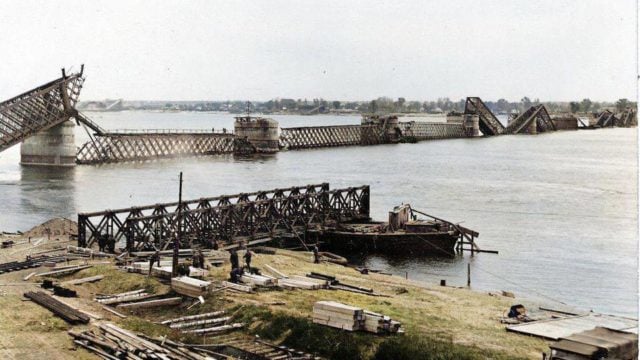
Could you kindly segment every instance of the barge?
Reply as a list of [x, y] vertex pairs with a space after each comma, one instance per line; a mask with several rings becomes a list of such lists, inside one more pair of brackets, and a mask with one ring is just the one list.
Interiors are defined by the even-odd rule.
[[456, 252], [462, 250], [463, 244], [470, 244], [472, 248], [476, 246], [474, 240], [479, 233], [448, 221], [429, 215], [411, 208], [409, 204], [395, 207], [389, 214], [389, 218], [387, 222], [370, 221], [366, 222], [340, 223], [325, 225], [320, 229], [308, 230], [308, 235], [321, 243], [323, 249], [340, 253], [377, 253], [419, 256], [429, 255], [454, 256]]

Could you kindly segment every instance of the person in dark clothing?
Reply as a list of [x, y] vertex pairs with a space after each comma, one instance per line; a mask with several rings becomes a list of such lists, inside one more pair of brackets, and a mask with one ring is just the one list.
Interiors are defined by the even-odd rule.
[[197, 256], [199, 264], [199, 266], [201, 269], [205, 269], [205, 257], [202, 251], [198, 249]]
[[251, 265], [252, 253], [250, 249], [247, 249], [243, 257], [245, 261], [246, 266], [249, 272], [250, 274], [251, 272]]
[[243, 270], [241, 268], [237, 268], [237, 266], [235, 269], [234, 267], [230, 273], [230, 282], [235, 283], [239, 283], [240, 281], [240, 279], [243, 274]]
[[103, 234], [101, 234], [98, 237], [99, 252], [104, 252], [106, 247], [107, 239], [107, 235]]
[[178, 275], [181, 276], [189, 276], [190, 272], [190, 268], [191, 264], [189, 261], [187, 261], [183, 263], [178, 265]]
[[318, 264], [320, 261], [319, 250], [317, 244], [312, 248], [314, 259], [314, 263]]
[[197, 252], [192, 256], [193, 267], [194, 266], [195, 268], [199, 268], [201, 267], [200, 258]]
[[218, 250], [219, 248], [219, 246], [217, 240], [213, 240], [213, 244], [212, 247], [214, 250]]
[[152, 270], [152, 269], [154, 262], [157, 262], [157, 265], [160, 266], [160, 255], [159, 251], [157, 251], [149, 257], [149, 271], [148, 275], [151, 276]]
[[237, 253], [235, 249], [232, 249], [230, 252], [230, 256], [231, 268], [234, 269], [239, 267], [239, 261]]

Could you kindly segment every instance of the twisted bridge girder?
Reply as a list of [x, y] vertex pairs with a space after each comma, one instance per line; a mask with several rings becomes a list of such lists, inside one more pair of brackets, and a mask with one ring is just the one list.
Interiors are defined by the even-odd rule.
[[479, 97], [467, 97], [465, 104], [464, 114], [473, 115], [478, 115], [480, 120], [479, 125], [481, 132], [486, 136], [499, 135], [505, 132], [505, 128]]
[[540, 105], [533, 106], [521, 114], [508, 125], [505, 132], [508, 134], [514, 134], [527, 133], [527, 131], [532, 122], [535, 121], [536, 125], [536, 132], [556, 131], [556, 127], [544, 105], [540, 104]]
[[65, 122], [77, 114], [75, 107], [84, 81], [82, 69], [79, 73], [66, 75], [63, 69], [63, 76], [55, 80], [10, 99], [0, 103], [0, 152], [18, 143], [40, 131], [45, 130]]

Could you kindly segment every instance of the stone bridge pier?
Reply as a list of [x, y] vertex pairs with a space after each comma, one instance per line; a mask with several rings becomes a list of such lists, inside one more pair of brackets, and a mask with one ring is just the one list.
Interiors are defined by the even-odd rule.
[[71, 121], [66, 121], [62, 123], [44, 130], [39, 131], [33, 135], [23, 140], [20, 147], [21, 157], [20, 163], [23, 165], [48, 166], [60, 166], [71, 167], [76, 165], [76, 149], [74, 131], [75, 124]]

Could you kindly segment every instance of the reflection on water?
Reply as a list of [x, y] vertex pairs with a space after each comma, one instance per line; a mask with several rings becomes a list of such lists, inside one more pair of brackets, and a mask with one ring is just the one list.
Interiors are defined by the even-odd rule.
[[[500, 255], [482, 254], [452, 258], [406, 258], [371, 256], [360, 260], [368, 266], [434, 284], [445, 278], [450, 285], [466, 285], [466, 264], [471, 264], [472, 288], [483, 290], [508, 290], [524, 296], [534, 295], [538, 292], [567, 303], [606, 312], [635, 316], [637, 311], [638, 264], [637, 207], [637, 148], [636, 129], [604, 129], [593, 131], [571, 131], [532, 136], [503, 136], [484, 139], [457, 139], [406, 144], [296, 151], [246, 158], [227, 155], [140, 163], [79, 166], [72, 170], [19, 167], [19, 146], [0, 153], [0, 230], [25, 230], [54, 216], [74, 217], [77, 212], [92, 211], [178, 200], [178, 172], [184, 172], [184, 199], [328, 182], [335, 188], [369, 184], [371, 188], [371, 216], [377, 220], [384, 220], [389, 210], [401, 203], [410, 203], [415, 208], [479, 231], [478, 245], [482, 248], [500, 251]], [[230, 128], [233, 120], [229, 115], [182, 113], [124, 113], [91, 116], [106, 128], [145, 127]], [[332, 116], [278, 116], [282, 126], [359, 123], [359, 117]]]

